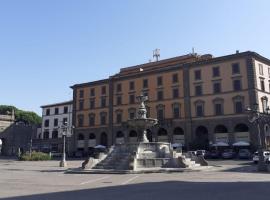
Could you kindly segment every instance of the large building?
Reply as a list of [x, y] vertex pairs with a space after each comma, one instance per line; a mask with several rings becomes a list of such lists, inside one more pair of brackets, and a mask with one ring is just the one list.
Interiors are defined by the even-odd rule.
[[[37, 129], [37, 138], [34, 142], [34, 148], [38, 149], [39, 150], [51, 152], [61, 152], [62, 150], [62, 135], [61, 130], [62, 132], [61, 125], [62, 125], [66, 123], [69, 130], [71, 130], [72, 124], [72, 114], [73, 104], [72, 106], [73, 101], [65, 101], [67, 102], [62, 102], [53, 104], [45, 105], [41, 106], [42, 110], [42, 123], [41, 128]], [[73, 137], [70, 135], [68, 135], [68, 139], [67, 148], [69, 153], [72, 149], [73, 149], [69, 141], [71, 141], [70, 137]]]
[[[200, 56], [196, 54], [191, 54], [163, 60], [120, 69], [120, 72], [106, 79], [92, 82], [73, 85], [73, 123], [75, 127], [74, 144], [77, 151], [87, 151], [98, 144], [109, 146], [116, 143], [133, 142], [137, 140], [137, 131], [125, 126], [125, 121], [136, 117], [137, 102], [135, 97], [142, 93], [150, 98], [147, 103], [148, 115], [159, 120], [159, 125], [148, 131], [149, 141], [167, 141], [173, 143], [180, 143], [187, 148], [207, 148], [212, 144], [219, 142], [224, 142], [230, 145], [242, 141], [255, 147], [258, 143], [258, 135], [253, 126], [249, 123], [245, 109], [246, 105], [251, 105], [257, 102], [261, 112], [265, 111], [262, 104], [262, 97], [270, 98], [270, 60], [254, 52], [247, 51], [242, 53], [237, 52], [231, 55], [221, 56], [216, 58], [209, 54]], [[262, 124], [261, 127], [263, 136], [269, 136], [269, 129], [267, 124]]]

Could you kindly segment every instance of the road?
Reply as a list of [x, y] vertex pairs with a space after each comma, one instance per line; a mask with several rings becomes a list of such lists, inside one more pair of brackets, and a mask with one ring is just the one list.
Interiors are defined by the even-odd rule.
[[[25, 162], [10, 160], [0, 160], [0, 199], [19, 200], [72, 200], [70, 199], [81, 200], [87, 199], [96, 200], [104, 200], [125, 199], [132, 200], [138, 199], [142, 200], [177, 199], [187, 199], [191, 200], [196, 199], [204, 200], [219, 199], [219, 200], [228, 199], [240, 199], [251, 200], [269, 199], [270, 174], [258, 173], [254, 171], [255, 166], [246, 161], [210, 161], [210, 164], [215, 166], [210, 169], [198, 172], [191, 172], [156, 174], [126, 174], [122, 175], [116, 174], [66, 174], [63, 169], [58, 167], [59, 161], [31, 162]], [[78, 167], [82, 161], [69, 161], [69, 167]]]

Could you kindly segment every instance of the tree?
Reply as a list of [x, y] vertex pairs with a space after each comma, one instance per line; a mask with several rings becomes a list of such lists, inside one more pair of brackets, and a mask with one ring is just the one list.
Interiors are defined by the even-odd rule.
[[41, 117], [34, 112], [21, 110], [13, 106], [7, 105], [0, 105], [0, 114], [11, 114], [13, 109], [15, 113], [15, 120], [18, 121], [22, 121], [27, 124], [40, 124], [41, 122]]

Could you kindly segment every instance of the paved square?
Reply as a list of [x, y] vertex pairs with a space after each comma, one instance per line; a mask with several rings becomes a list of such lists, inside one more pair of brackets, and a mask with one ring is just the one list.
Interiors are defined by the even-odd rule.
[[[23, 162], [2, 159], [0, 162], [0, 199], [23, 200], [28, 199], [43, 200], [53, 199], [62, 200], [77, 199], [75, 200], [89, 199], [93, 200], [130, 199], [202, 199], [253, 199], [269, 199], [270, 193], [270, 174], [257, 173], [253, 173], [254, 167], [244, 161], [218, 161], [210, 162], [214, 167], [205, 171], [197, 172], [172, 173], [160, 174], [127, 174], [123, 175], [111, 174], [65, 174], [63, 170], [58, 167], [59, 161], [31, 162]], [[70, 167], [80, 167], [81, 161], [68, 161]]]

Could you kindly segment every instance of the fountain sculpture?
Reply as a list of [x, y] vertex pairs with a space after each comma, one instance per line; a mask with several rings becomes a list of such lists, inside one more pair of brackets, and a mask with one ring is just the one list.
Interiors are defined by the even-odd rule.
[[[140, 104], [138, 110], [136, 118], [128, 120], [127, 123], [128, 127], [131, 127], [137, 131], [138, 135], [138, 139], [136, 143], [117, 144], [110, 148], [108, 155], [104, 156], [90, 167], [94, 170], [109, 170], [114, 171], [118, 170], [141, 171], [149, 169], [154, 170], [158, 170], [166, 168], [176, 168], [189, 167], [186, 163], [185, 157], [178, 153], [173, 150], [170, 143], [162, 142], [149, 142], [146, 135], [147, 131], [146, 130], [158, 124], [158, 120], [151, 118], [147, 118], [147, 110], [145, 105], [145, 101], [149, 100], [147, 96], [140, 95], [137, 98]], [[190, 161], [192, 163], [195, 165], [195, 162]]]

